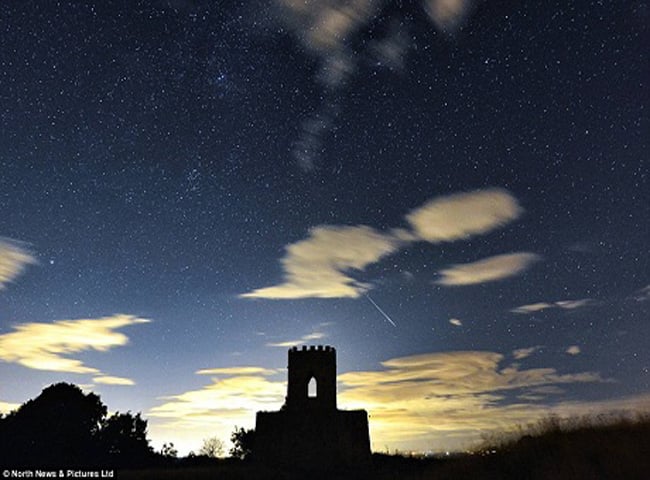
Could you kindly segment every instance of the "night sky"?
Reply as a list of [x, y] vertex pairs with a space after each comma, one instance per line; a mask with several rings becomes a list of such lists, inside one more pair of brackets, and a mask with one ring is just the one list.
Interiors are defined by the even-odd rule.
[[198, 0], [0, 1], [0, 410], [10, 411], [55, 381], [70, 381], [98, 393], [112, 411], [143, 411], [154, 447], [173, 441], [182, 454], [199, 448], [203, 438], [216, 435], [226, 441], [235, 426], [253, 427], [255, 410], [277, 410], [284, 401], [287, 347], [296, 344], [328, 344], [337, 347], [339, 407], [368, 409], [373, 449], [436, 451], [464, 448], [489, 431], [501, 431], [550, 415], [650, 410], [650, 187], [648, 177], [648, 5], [646, 1], [347, 0], [238, 2]]

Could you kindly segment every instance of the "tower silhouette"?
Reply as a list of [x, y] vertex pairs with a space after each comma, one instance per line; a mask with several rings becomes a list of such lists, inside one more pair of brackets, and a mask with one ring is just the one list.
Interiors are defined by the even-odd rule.
[[336, 350], [329, 346], [303, 346], [301, 350], [293, 346], [288, 353], [288, 381], [285, 405], [278, 412], [257, 412], [253, 459], [264, 464], [318, 469], [342, 466], [356, 466], [366, 464], [370, 458], [370, 445], [368, 429], [368, 416], [365, 410], [344, 411], [337, 408], [336, 387]]
[[[329, 346], [320, 346], [312, 348], [303, 347], [300, 351], [295, 347], [288, 351], [288, 383], [286, 403], [286, 408], [290, 410], [306, 410], [310, 409], [325, 410], [336, 410], [336, 350]], [[315, 382], [315, 391], [313, 395], [309, 395], [309, 386], [310, 382]]]

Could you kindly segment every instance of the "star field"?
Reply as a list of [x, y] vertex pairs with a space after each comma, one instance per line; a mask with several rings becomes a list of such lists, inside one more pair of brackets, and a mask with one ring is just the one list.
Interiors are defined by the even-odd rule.
[[[338, 349], [340, 404], [370, 409], [373, 448], [430, 449], [460, 448], [485, 430], [547, 414], [650, 410], [649, 288], [650, 189], [648, 183], [647, 81], [648, 7], [645, 1], [474, 2], [467, 0], [296, 3], [274, 0], [258, 3], [197, 0], [109, 1], [94, 2], [2, 2], [0, 10], [0, 410], [22, 403], [50, 383], [67, 380], [98, 392], [111, 408], [144, 412], [155, 446], [172, 440], [186, 453], [215, 432], [226, 441], [235, 424], [252, 426], [255, 410], [282, 405], [286, 347], [302, 343], [332, 344]], [[405, 383], [393, 398], [376, 372], [398, 385], [414, 367], [425, 392]], [[244, 366], [269, 368], [251, 379]], [[454, 398], [464, 406], [432, 408]], [[227, 406], [234, 401], [248, 412], [234, 414]], [[485, 419], [471, 416], [480, 407], [492, 413]], [[413, 408], [421, 416], [391, 416]], [[256, 395], [265, 387], [276, 403]], [[218, 368], [216, 376], [199, 372]]]

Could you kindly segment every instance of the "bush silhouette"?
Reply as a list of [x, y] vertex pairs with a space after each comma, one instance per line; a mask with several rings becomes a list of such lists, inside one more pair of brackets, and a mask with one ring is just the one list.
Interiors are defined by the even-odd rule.
[[233, 445], [229, 452], [231, 457], [246, 460], [250, 459], [253, 450], [255, 437], [255, 429], [247, 429], [235, 427], [235, 429], [231, 435], [231, 441]]

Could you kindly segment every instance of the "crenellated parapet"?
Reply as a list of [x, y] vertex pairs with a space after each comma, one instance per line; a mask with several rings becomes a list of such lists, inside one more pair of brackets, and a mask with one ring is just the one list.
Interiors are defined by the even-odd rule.
[[290, 355], [294, 352], [322, 351], [331, 352], [336, 352], [336, 349], [333, 347], [328, 345], [322, 346], [324, 345], [316, 345], [318, 346], [312, 345], [308, 346], [303, 344], [300, 348], [298, 346], [294, 346], [289, 349], [289, 353]]

